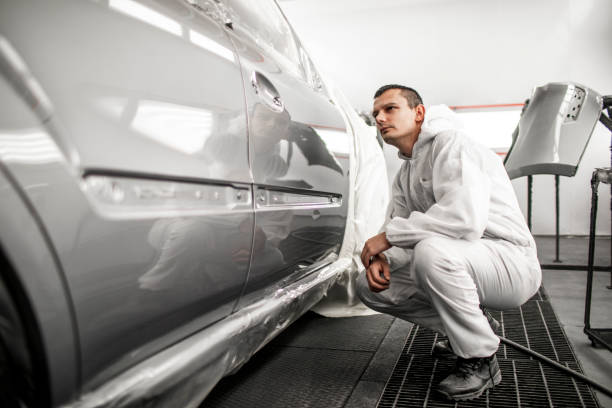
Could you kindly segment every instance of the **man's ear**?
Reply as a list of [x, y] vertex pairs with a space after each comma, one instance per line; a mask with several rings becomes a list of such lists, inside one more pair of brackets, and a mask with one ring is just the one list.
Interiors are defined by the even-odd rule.
[[425, 113], [425, 107], [423, 104], [419, 104], [415, 109], [416, 111], [416, 115], [415, 120], [417, 123], [421, 123], [424, 121]]

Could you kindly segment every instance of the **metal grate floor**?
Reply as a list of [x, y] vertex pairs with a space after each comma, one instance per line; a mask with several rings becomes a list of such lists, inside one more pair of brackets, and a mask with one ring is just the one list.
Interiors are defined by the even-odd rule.
[[[414, 326], [378, 403], [378, 407], [502, 407], [599, 407], [598, 403], [589, 387], [546, 365], [508, 346], [501, 344], [497, 355], [503, 378], [502, 383], [476, 399], [457, 403], [447, 400], [433, 389], [452, 369], [455, 362], [435, 359], [430, 355], [438, 336], [435, 332], [418, 326]], [[560, 325], [542, 288], [535, 296], [519, 308], [501, 311], [488, 310], [502, 324], [503, 336], [580, 372], [582, 371]]]

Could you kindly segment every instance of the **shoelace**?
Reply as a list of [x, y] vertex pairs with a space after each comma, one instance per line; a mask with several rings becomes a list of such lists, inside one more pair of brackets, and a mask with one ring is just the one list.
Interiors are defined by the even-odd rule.
[[[483, 363], [484, 359], [480, 358], [468, 359], [459, 358], [456, 368], [457, 374], [463, 378], [466, 378], [474, 372], [478, 370]], [[489, 370], [490, 372], [490, 367]]]
[[494, 383], [493, 375], [491, 369], [491, 358], [482, 358], [466, 359], [460, 358], [457, 362], [456, 369], [457, 375], [465, 379], [474, 372], [480, 369], [483, 363], [488, 363], [488, 371], [490, 378], [491, 382]]

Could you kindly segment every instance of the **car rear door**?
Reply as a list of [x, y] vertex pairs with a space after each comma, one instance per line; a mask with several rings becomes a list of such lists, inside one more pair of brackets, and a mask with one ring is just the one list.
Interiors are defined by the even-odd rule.
[[342, 115], [331, 99], [286, 19], [274, 1], [224, 0], [220, 2], [220, 9], [226, 21], [229, 33], [236, 46], [241, 64], [249, 119], [249, 140], [251, 165], [254, 181], [254, 194], [256, 217], [253, 257], [242, 305], [256, 298], [308, 273], [320, 265], [327, 256], [338, 251], [342, 241], [346, 219], [348, 200], [349, 140]]

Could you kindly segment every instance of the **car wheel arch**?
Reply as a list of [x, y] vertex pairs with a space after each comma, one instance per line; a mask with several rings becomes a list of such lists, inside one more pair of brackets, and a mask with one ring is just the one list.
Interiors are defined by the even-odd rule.
[[0, 402], [11, 402], [22, 401], [28, 406], [50, 406], [50, 395], [47, 364], [41, 334], [31, 305], [13, 267], [0, 247], [0, 364], [4, 365], [0, 372], [4, 389], [0, 388]]

